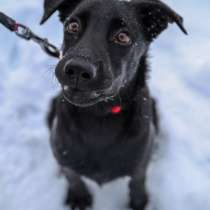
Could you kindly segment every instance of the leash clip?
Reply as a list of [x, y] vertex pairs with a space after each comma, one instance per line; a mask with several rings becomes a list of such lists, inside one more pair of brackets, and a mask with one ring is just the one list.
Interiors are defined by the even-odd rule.
[[58, 58], [60, 57], [60, 50], [56, 47], [53, 45], [49, 43], [48, 39], [39, 37], [39, 36], [34, 33], [27, 27], [21, 24], [17, 24], [15, 33], [16, 33], [17, 37], [18, 35], [19, 37], [29, 41], [29, 40], [33, 40], [35, 42], [40, 45], [40, 47], [49, 55]]
[[25, 39], [26, 40], [30, 40], [31, 38], [31, 34], [32, 36], [31, 30], [27, 27], [21, 24], [16, 24], [15, 28], [16, 26], [16, 32], [15, 30], [16, 35], [20, 37], [21, 38]]
[[1, 12], [0, 13], [0, 23], [2, 24], [8, 29], [13, 32], [15, 32], [16, 35], [21, 38], [28, 41], [31, 40], [35, 42], [42, 48], [44, 52], [53, 57], [60, 58], [61, 58], [62, 54], [60, 50], [57, 47], [50, 43], [49, 42], [47, 39], [43, 38], [40, 37], [31, 31], [30, 28], [24, 25], [18, 23], [14, 20], [8, 16]]

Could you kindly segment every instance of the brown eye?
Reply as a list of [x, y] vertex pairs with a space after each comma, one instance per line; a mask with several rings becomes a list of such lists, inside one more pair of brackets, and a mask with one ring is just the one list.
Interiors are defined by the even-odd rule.
[[116, 43], [123, 45], [130, 45], [131, 43], [131, 39], [128, 33], [126, 32], [122, 32], [118, 33], [118, 34], [114, 36], [114, 40], [112, 40]]
[[67, 32], [74, 34], [79, 32], [80, 30], [80, 24], [76, 21], [72, 21], [74, 22], [70, 22], [67, 26], [66, 28]]

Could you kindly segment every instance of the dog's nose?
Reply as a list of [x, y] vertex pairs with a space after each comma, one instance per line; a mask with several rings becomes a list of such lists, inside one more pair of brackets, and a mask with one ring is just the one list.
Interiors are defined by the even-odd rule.
[[76, 81], [78, 83], [85, 83], [93, 81], [96, 76], [96, 69], [97, 67], [95, 65], [85, 61], [81, 60], [71, 60], [67, 62], [64, 68], [64, 71], [67, 77], [68, 76], [72, 81]]

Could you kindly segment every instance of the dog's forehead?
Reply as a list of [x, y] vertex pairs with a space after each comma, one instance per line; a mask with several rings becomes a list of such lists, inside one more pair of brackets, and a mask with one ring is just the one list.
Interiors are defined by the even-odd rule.
[[79, 3], [79, 4], [75, 9], [73, 12], [74, 14], [86, 12], [93, 16], [97, 17], [99, 19], [100, 17], [104, 19], [110, 19], [116, 17], [125, 19], [130, 20], [128, 19], [133, 20], [131, 7], [129, 5], [129, 1], [127, 0], [84, 0]]

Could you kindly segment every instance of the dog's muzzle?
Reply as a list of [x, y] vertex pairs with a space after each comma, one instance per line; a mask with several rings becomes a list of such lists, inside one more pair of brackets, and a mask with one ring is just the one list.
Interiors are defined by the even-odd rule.
[[104, 99], [113, 94], [108, 91], [112, 85], [113, 79], [112, 74], [107, 70], [105, 71], [104, 64], [100, 61], [93, 62], [89, 59], [85, 57], [79, 56], [71, 56], [71, 57], [67, 55], [62, 58], [56, 68], [56, 76], [58, 80], [62, 87], [64, 95], [69, 102], [75, 105], [80, 106], [84, 106], [84, 107], [92, 105], [104, 100]]

